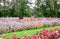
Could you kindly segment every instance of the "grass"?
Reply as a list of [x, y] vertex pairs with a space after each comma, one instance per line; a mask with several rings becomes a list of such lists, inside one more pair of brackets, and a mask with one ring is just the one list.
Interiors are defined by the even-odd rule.
[[[6, 36], [10, 38], [11, 39], [12, 39], [13, 34], [15, 33], [17, 36], [18, 37], [23, 37], [26, 32], [27, 34], [31, 35], [35, 34], [37, 30], [41, 30], [41, 31], [45, 28], [39, 28], [39, 29], [27, 30], [25, 30], [17, 32], [6, 33]], [[46, 29], [50, 30], [51, 29], [54, 27], [46, 27]], [[3, 36], [1, 35], [0, 35], [1, 38]], [[60, 26], [58, 26], [59, 27], [60, 29]]]

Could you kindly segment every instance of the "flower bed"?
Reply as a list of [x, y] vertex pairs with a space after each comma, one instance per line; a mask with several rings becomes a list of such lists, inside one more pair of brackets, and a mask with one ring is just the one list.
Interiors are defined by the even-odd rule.
[[31, 18], [33, 19], [29, 18], [23, 19], [20, 20], [15, 18], [16, 19], [12, 19], [9, 18], [5, 19], [0, 19], [0, 33], [12, 32], [17, 31], [28, 29], [33, 29], [43, 27], [48, 27], [55, 26], [59, 26], [60, 24], [60, 19], [58, 18]]
[[[13, 34], [11, 39], [60, 39], [60, 28], [56, 27], [55, 28], [50, 30], [44, 29], [43, 31], [37, 30], [37, 32], [32, 35], [27, 34], [28, 32], [23, 35], [25, 36], [21, 37], [19, 36], [18, 38], [17, 35], [15, 33]], [[2, 37], [3, 39], [8, 38], [8, 36], [7, 38], [5, 34], [4, 33]], [[20, 33], [19, 35], [21, 35]]]

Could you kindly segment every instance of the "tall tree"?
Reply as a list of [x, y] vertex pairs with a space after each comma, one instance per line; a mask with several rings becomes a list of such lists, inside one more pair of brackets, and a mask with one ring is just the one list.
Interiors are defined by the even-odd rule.
[[28, 0], [16, 0], [17, 2], [16, 6], [15, 7], [15, 11], [16, 11], [15, 15], [18, 16], [26, 16], [26, 12], [28, 14], [26, 11], [26, 9], [29, 7], [27, 6]]

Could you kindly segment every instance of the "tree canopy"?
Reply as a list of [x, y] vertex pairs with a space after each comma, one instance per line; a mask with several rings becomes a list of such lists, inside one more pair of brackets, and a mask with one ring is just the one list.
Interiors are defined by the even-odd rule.
[[[0, 3], [2, 2], [3, 3], [3, 5], [2, 4], [0, 4], [0, 17], [19, 17], [19, 16], [23, 16], [23, 17], [30, 17], [32, 15], [32, 12], [34, 11], [34, 15], [35, 17], [60, 17], [59, 15], [60, 15], [60, 4], [58, 4], [59, 1], [58, 0], [44, 0], [43, 2], [42, 0], [37, 0], [35, 1], [35, 7], [33, 7], [33, 9], [32, 8], [30, 8], [31, 6], [28, 5], [29, 4], [31, 5], [32, 3], [27, 0], [13, 0], [10, 2], [6, 0], [0, 0]], [[3, 2], [2, 2], [3, 1]]]

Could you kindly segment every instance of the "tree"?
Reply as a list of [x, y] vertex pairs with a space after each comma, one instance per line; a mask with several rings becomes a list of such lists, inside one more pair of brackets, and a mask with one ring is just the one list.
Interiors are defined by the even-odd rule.
[[17, 0], [17, 5], [16, 3], [15, 9], [16, 13], [15, 11], [15, 16], [26, 16], [28, 14], [26, 10], [27, 10], [28, 6], [27, 7], [28, 1], [29, 0]]
[[37, 14], [41, 17], [43, 16], [44, 17], [58, 17], [59, 16], [58, 13], [58, 7], [59, 9], [57, 2], [57, 0], [48, 0], [40, 1], [42, 0], [37, 0], [36, 5], [37, 5], [36, 10], [37, 10], [36, 13]]

